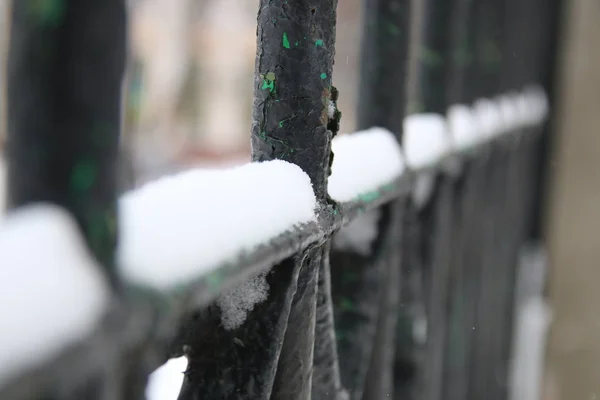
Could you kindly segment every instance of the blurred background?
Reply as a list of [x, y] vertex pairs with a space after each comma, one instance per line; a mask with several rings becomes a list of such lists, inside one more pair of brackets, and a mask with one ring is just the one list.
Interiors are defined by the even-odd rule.
[[[259, 0], [130, 0], [130, 32], [131, 60], [127, 78], [128, 92], [125, 137], [142, 180], [190, 165], [229, 165], [249, 160], [254, 64], [256, 49], [256, 16]], [[361, 0], [344, 0], [339, 2], [334, 84], [341, 92], [339, 107], [345, 115], [342, 121], [342, 131], [352, 131], [355, 125], [353, 118], [356, 96], [361, 24]]]
[[[130, 154], [140, 182], [191, 166], [227, 166], [249, 161], [257, 0], [129, 0], [130, 16], [130, 61], [126, 79], [124, 146]], [[600, 399], [600, 45], [600, 2], [596, 0], [566, 0], [561, 17], [558, 66], [556, 70], [552, 126], [554, 140], [548, 174], [550, 180], [545, 234], [548, 246], [550, 267], [549, 296], [553, 312], [553, 321], [546, 354], [545, 400]], [[340, 91], [339, 107], [343, 113], [341, 132], [354, 130], [354, 111], [356, 100], [362, 9], [362, 0], [339, 0], [334, 84]], [[1, 0], [0, 27], [2, 31], [0, 74], [5, 75], [8, 1]], [[4, 88], [0, 86], [0, 121], [5, 121]], [[3, 123], [0, 128], [0, 148], [5, 131]], [[0, 184], [2, 171], [0, 156]]]

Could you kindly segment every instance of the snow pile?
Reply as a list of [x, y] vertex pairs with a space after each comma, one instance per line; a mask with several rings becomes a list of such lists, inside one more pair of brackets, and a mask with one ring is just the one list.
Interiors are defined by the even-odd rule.
[[330, 197], [339, 202], [346, 202], [356, 199], [359, 195], [375, 190], [381, 186], [390, 183], [401, 175], [404, 170], [404, 164], [401, 149], [396, 139], [392, 133], [382, 128], [375, 127], [364, 131], [338, 136], [332, 141], [332, 148], [334, 155], [331, 175], [328, 184], [328, 190]]
[[184, 378], [184, 372], [186, 371], [188, 362], [186, 357], [184, 356], [177, 358], [168, 360], [167, 362], [152, 373], [149, 377], [145, 392], [147, 400], [176, 400], [179, 395]]
[[516, 98], [516, 94], [514, 92], [499, 96], [496, 100], [501, 117], [502, 131], [504, 133], [523, 127], [523, 121], [524, 117], [521, 113], [517, 104]]
[[523, 90], [522, 95], [527, 100], [529, 112], [529, 117], [528, 122], [533, 125], [543, 122], [547, 117], [549, 110], [548, 100], [545, 92], [543, 88], [537, 85], [530, 85]]
[[377, 237], [378, 231], [378, 224], [380, 217], [380, 208], [361, 214], [350, 223], [344, 227], [334, 236], [333, 245], [336, 250], [350, 250], [364, 256], [371, 255], [371, 248], [373, 243]]
[[229, 170], [193, 170], [155, 181], [125, 195], [120, 202], [120, 241], [117, 254], [122, 275], [128, 280], [160, 289], [169, 289], [198, 277], [225, 263], [234, 261], [240, 253], [251, 250], [298, 225], [314, 221], [316, 202], [310, 179], [299, 167], [284, 161], [275, 160], [261, 163], [251, 163]]
[[407, 164], [412, 168], [416, 169], [428, 166], [434, 164], [447, 155], [450, 150], [450, 139], [446, 120], [442, 115], [430, 113], [416, 114], [407, 116], [404, 121], [403, 146]]
[[474, 112], [471, 107], [462, 104], [458, 104], [450, 107], [447, 112], [447, 116], [449, 131], [452, 139], [452, 143], [455, 148], [461, 150], [467, 149], [477, 145], [483, 137], [477, 123]]
[[497, 103], [488, 99], [478, 99], [473, 106], [474, 118], [483, 137], [489, 139], [494, 137], [503, 132], [503, 124], [501, 112]]
[[255, 305], [266, 300], [268, 296], [269, 285], [266, 279], [267, 271], [250, 278], [237, 287], [223, 294], [218, 298], [216, 303], [221, 312], [221, 320], [223, 327], [227, 330], [233, 330], [239, 328], [244, 322], [248, 314], [254, 309]]
[[99, 267], [88, 253], [73, 219], [63, 210], [55, 206], [39, 204], [26, 207], [8, 214], [0, 223], [0, 281], [3, 285], [0, 295], [0, 387], [8, 379], [55, 357], [68, 346], [93, 332], [105, 311], [109, 297], [109, 292]]

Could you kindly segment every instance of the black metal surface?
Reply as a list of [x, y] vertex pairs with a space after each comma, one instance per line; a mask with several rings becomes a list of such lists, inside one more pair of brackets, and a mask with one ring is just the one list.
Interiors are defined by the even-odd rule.
[[417, 55], [420, 61], [418, 98], [421, 106], [419, 111], [445, 114], [448, 105], [449, 79], [451, 75], [451, 64], [455, 52], [452, 41], [453, 37], [452, 16], [457, 8], [457, 0], [427, 0], [424, 4], [424, 13], [423, 36]]
[[407, 83], [406, 76], [408, 67], [411, 0], [365, 0], [363, 5], [364, 15], [360, 71], [359, 95], [360, 103], [357, 108], [357, 127], [360, 131], [374, 126], [385, 127], [400, 137], [406, 104], [406, 91]]
[[105, 268], [111, 279], [115, 280], [113, 257], [117, 230], [116, 209], [117, 187], [116, 176], [120, 124], [121, 84], [125, 66], [125, 48], [126, 14], [124, 0], [67, 0], [46, 2], [15, 1], [12, 6], [12, 17], [10, 47], [8, 62], [8, 136], [6, 149], [8, 161], [8, 191], [10, 207], [17, 207], [36, 202], [49, 202], [63, 206], [74, 215], [91, 250]]
[[253, 161], [280, 159], [292, 162], [300, 166], [311, 178], [318, 200], [323, 201], [327, 196], [326, 185], [329, 172], [324, 166], [329, 166], [331, 133], [327, 129], [329, 122], [328, 109], [331, 98], [337, 0], [301, 0], [279, 1], [261, 0], [258, 17], [257, 48], [252, 135]]

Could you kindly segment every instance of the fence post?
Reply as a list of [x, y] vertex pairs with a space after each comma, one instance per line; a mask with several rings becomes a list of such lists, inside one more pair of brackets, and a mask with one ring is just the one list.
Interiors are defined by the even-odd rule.
[[[232, 397], [254, 399], [301, 399], [312, 398], [335, 398], [335, 394], [324, 390], [342, 390], [334, 370], [324, 388], [311, 386], [315, 345], [315, 323], [319, 270], [327, 267], [327, 246], [318, 245], [292, 257], [273, 267], [266, 277], [270, 288], [268, 299], [255, 307], [241, 327], [227, 332], [221, 325], [217, 308], [213, 306], [199, 313], [189, 325], [189, 365], [180, 399], [216, 399]], [[329, 105], [336, 93], [331, 83], [333, 65], [337, 0], [306, 1], [261, 0], [258, 13], [257, 54], [255, 69], [253, 120], [252, 131], [252, 160], [257, 161], [280, 159], [299, 165], [311, 179], [321, 210], [327, 210], [327, 180], [330, 162], [330, 144], [339, 114], [329, 117]], [[332, 352], [328, 361], [337, 366], [336, 356]], [[325, 297], [318, 300], [327, 302], [328, 293], [322, 293]], [[315, 375], [320, 366], [314, 365]]]
[[126, 14], [124, 0], [73, 0], [39, 2], [13, 1], [9, 60], [8, 65], [8, 136], [7, 145], [9, 206], [17, 207], [36, 202], [50, 202], [63, 206], [74, 215], [93, 253], [105, 268], [111, 279], [116, 282], [113, 261], [117, 227], [116, 214], [116, 169], [120, 127], [121, 83], [125, 65], [125, 36]]
[[[337, 0], [306, 1], [302, 0], [288, 2], [261, 0], [258, 19], [257, 57], [255, 75], [255, 93], [252, 134], [252, 158], [256, 161], [282, 159], [299, 165], [310, 177], [318, 200], [324, 206], [327, 202], [327, 177], [330, 172], [330, 144], [333, 134], [328, 128], [335, 128], [335, 118], [330, 120], [329, 105], [332, 100], [332, 74], [333, 70]], [[273, 391], [272, 398], [297, 399], [310, 397], [315, 343], [315, 318], [319, 270], [326, 261], [326, 248], [319, 247], [308, 250], [301, 258], [301, 268], [295, 295], [288, 321], [288, 326], [280, 356]], [[339, 390], [339, 383], [333, 382], [330, 388], [312, 385], [312, 398], [334, 398], [336, 394], [323, 392]], [[315, 365], [315, 373], [319, 372], [320, 366]]]

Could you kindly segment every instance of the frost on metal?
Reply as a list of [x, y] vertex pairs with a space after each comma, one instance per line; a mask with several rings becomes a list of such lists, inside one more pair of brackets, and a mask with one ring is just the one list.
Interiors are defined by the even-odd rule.
[[100, 268], [93, 259], [84, 243], [74, 220], [67, 212], [56, 206], [38, 204], [24, 207], [10, 213], [0, 222], [0, 280], [2, 287], [0, 294], [0, 386], [13, 377], [56, 357], [64, 350], [94, 332], [106, 310], [109, 297], [109, 292]]
[[267, 162], [257, 162], [226, 170], [208, 170], [198, 169], [159, 179], [125, 195], [120, 202], [120, 241], [117, 254], [122, 274], [127, 280], [160, 289], [168, 289], [195, 279], [227, 262], [234, 262], [244, 251], [250, 251], [296, 226], [314, 221], [316, 202], [310, 179], [298, 166], [283, 161], [275, 160]]
[[221, 323], [226, 330], [233, 330], [239, 328], [245, 321], [248, 314], [254, 309], [255, 305], [266, 300], [268, 296], [269, 286], [266, 279], [267, 271], [250, 278], [238, 286], [223, 294], [218, 298], [216, 303], [221, 312]]
[[404, 172], [404, 164], [401, 149], [392, 133], [385, 129], [376, 127], [364, 131], [338, 136], [332, 141], [332, 149], [334, 156], [331, 175], [328, 182], [328, 193], [335, 201], [344, 202], [354, 200], [361, 195], [377, 189], [381, 186], [391, 183]]

